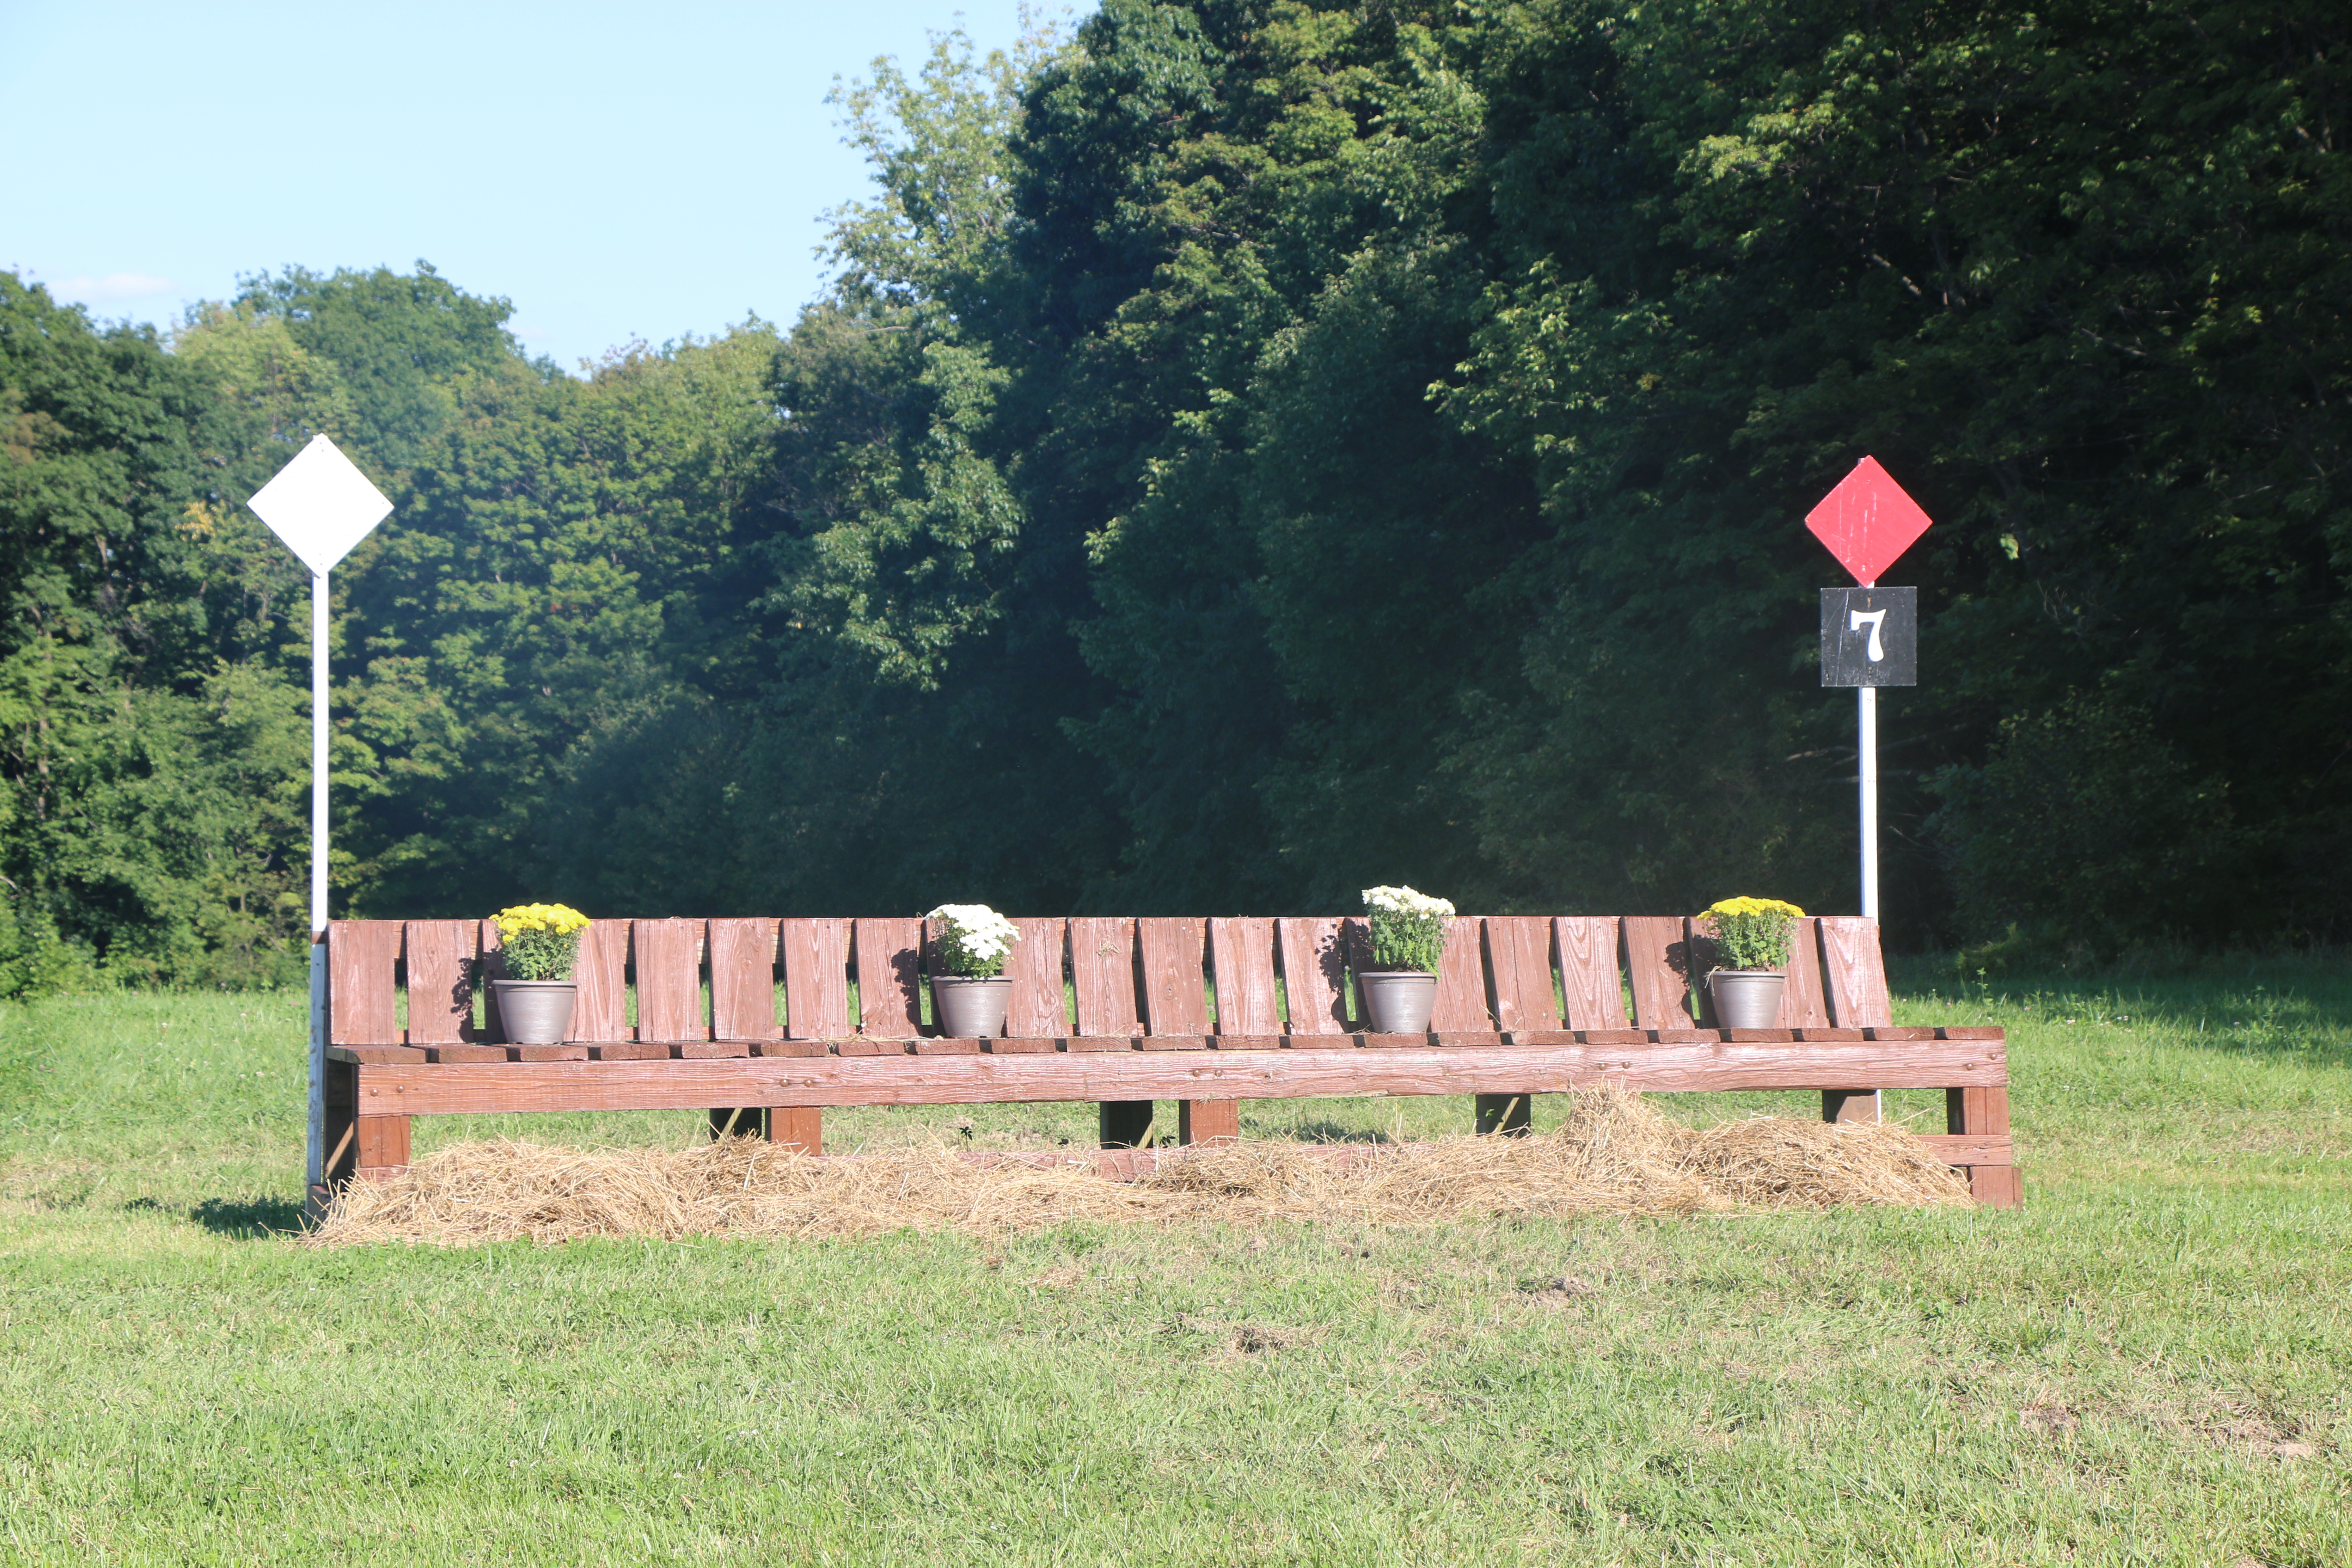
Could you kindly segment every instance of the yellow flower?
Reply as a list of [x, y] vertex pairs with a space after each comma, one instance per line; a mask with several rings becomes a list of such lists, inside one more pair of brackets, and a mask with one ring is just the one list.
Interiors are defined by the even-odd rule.
[[1805, 911], [1791, 903], [1780, 900], [1742, 896], [1719, 900], [1703, 912], [1703, 916], [1749, 915], [1767, 913], [1777, 913], [1791, 918], [1802, 918]]

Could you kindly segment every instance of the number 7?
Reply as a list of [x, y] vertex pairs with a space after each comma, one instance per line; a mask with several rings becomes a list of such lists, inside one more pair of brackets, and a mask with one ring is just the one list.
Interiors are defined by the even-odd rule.
[[1865, 652], [1869, 662], [1882, 662], [1885, 655], [1881, 638], [1881, 628], [1888, 612], [1883, 608], [1872, 611], [1853, 610], [1850, 614], [1850, 631], [1861, 631], [1866, 624], [1870, 632]]

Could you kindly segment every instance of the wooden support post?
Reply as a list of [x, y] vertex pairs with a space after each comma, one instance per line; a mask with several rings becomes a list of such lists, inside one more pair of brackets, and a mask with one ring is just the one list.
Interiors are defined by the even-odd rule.
[[730, 1136], [750, 1136], [764, 1139], [769, 1136], [768, 1111], [761, 1108], [710, 1108], [708, 1112], [710, 1137], [714, 1141]]
[[819, 1155], [823, 1152], [822, 1109], [817, 1107], [776, 1107], [769, 1110], [769, 1137], [781, 1147], [809, 1155]]
[[1099, 1143], [1103, 1149], [1139, 1148], [1149, 1135], [1154, 1114], [1154, 1100], [1099, 1102], [1098, 1114]]
[[1179, 1142], [1185, 1145], [1233, 1143], [1239, 1141], [1238, 1101], [1231, 1100], [1180, 1100]]
[[[2007, 1088], [2002, 1086], [1976, 1089], [1950, 1089], [1947, 1090], [1948, 1133], [1958, 1135], [2008, 1135], [2011, 1131]], [[2016, 1165], [1969, 1167], [1971, 1194], [1979, 1204], [1999, 1209], [2022, 1206], [2021, 1176]]]
[[1475, 1130], [1479, 1135], [1500, 1134], [1506, 1136], [1522, 1137], [1531, 1135], [1532, 1096], [1528, 1094], [1498, 1095], [1475, 1095]]
[[1824, 1090], [1822, 1094], [1822, 1120], [1827, 1122], [1879, 1122], [1882, 1119], [1880, 1094], [1878, 1090]]
[[411, 1163], [411, 1119], [404, 1116], [360, 1116], [354, 1119], [352, 1178], [360, 1181], [382, 1180], [405, 1170]]

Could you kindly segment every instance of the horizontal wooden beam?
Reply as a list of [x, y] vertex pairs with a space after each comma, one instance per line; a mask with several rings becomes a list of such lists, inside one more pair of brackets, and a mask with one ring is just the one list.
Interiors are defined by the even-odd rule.
[[628, 1110], [736, 1106], [818, 1106], [1543, 1093], [1610, 1085], [1651, 1091], [1984, 1087], [2008, 1084], [2004, 1045], [2000, 1041], [1737, 1042], [1718, 1041], [1626, 1046], [1560, 1045], [1441, 1048], [1065, 1053], [726, 1058], [710, 1060], [361, 1063], [354, 1067], [361, 1115], [407, 1115], [572, 1110]]

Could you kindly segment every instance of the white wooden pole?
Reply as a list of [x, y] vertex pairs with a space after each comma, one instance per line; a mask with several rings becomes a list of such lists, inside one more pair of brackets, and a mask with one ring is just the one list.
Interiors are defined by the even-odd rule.
[[1878, 804], [1875, 687], [1858, 686], [1861, 868], [1862, 916], [1875, 922], [1880, 917], [1877, 826]]
[[328, 641], [330, 598], [327, 574], [312, 574], [312, 803], [310, 916], [310, 1023], [305, 1189], [319, 1187], [325, 1180], [323, 1082], [328, 1028], [327, 950], [324, 943], [328, 918], [329, 792], [328, 756], [329, 727], [329, 673]]

